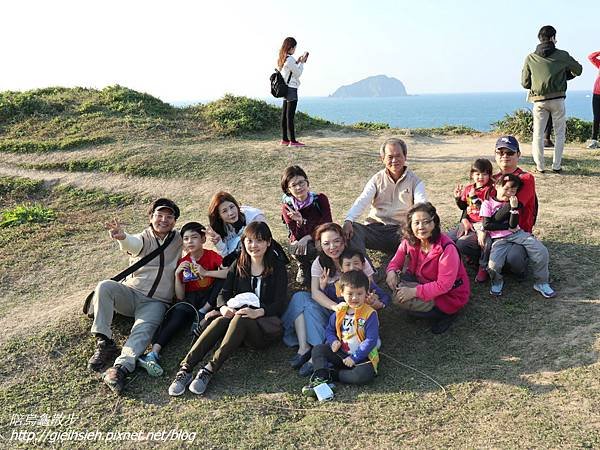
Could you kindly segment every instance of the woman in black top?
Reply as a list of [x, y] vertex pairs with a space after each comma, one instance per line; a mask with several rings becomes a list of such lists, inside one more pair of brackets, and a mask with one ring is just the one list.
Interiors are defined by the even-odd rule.
[[[288, 278], [286, 268], [273, 251], [273, 239], [268, 225], [263, 222], [250, 222], [243, 233], [240, 257], [230, 267], [224, 286], [217, 300], [217, 305], [220, 315], [210, 323], [194, 344], [182, 362], [179, 372], [169, 388], [169, 394], [175, 396], [183, 394], [188, 385], [191, 392], [198, 394], [203, 394], [211, 378], [231, 354], [243, 344], [249, 347], [259, 349], [267, 347], [272, 341], [271, 334], [266, 333], [267, 325], [281, 326], [277, 318], [284, 312], [286, 307]], [[228, 300], [241, 293], [253, 293], [259, 298], [260, 308], [244, 307], [235, 310], [227, 305]], [[201, 369], [192, 382], [192, 370], [222, 338], [222, 342], [210, 361]]]

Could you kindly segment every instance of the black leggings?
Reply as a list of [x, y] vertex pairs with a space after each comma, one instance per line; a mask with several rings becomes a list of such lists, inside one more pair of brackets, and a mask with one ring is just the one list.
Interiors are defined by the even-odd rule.
[[[291, 101], [285, 100], [283, 101], [281, 122], [282, 134], [282, 140], [287, 141], [296, 141], [294, 124], [294, 119], [298, 100]], [[289, 140], [288, 137], [288, 131], [289, 133]]]
[[[344, 365], [342, 361], [348, 355], [340, 350], [334, 353], [328, 344], [319, 344], [312, 349], [312, 356], [314, 371], [316, 375], [324, 378], [329, 378], [333, 381], [341, 381], [342, 383], [359, 385], [364, 384], [372, 380], [375, 376], [375, 371], [372, 363], [368, 360], [350, 368]], [[333, 370], [330, 372], [326, 365], [329, 361], [333, 366]], [[331, 377], [326, 376], [331, 374]]]
[[592, 99], [593, 119], [593, 124], [592, 139], [597, 140], [600, 129], [600, 94], [594, 94]]

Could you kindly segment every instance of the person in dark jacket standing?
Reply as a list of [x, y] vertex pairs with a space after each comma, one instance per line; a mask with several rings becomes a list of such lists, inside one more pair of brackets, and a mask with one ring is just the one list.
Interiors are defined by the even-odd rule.
[[552, 170], [556, 173], [562, 172], [561, 163], [566, 131], [566, 123], [565, 102], [567, 86], [566, 81], [582, 74], [582, 66], [567, 52], [556, 48], [556, 29], [549, 25], [545, 25], [539, 30], [538, 37], [540, 42], [535, 51], [527, 56], [523, 67], [521, 84], [525, 89], [529, 89], [529, 98], [533, 105], [533, 130], [532, 153], [538, 173], [544, 173], [544, 131], [548, 120], [551, 115], [555, 131], [555, 143]]

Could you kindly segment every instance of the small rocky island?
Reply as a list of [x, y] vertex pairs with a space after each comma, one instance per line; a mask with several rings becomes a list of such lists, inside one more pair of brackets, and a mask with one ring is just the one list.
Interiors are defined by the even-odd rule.
[[348, 98], [355, 97], [387, 97], [408, 96], [405, 87], [401, 81], [395, 78], [384, 75], [372, 76], [356, 82], [352, 84], [343, 86], [337, 89], [330, 97]]

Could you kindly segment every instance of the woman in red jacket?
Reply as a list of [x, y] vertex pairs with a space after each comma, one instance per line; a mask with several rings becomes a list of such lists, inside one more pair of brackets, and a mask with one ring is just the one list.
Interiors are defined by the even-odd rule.
[[[416, 317], [433, 319], [432, 333], [438, 334], [446, 332], [458, 311], [467, 304], [470, 294], [470, 286], [467, 274], [455, 244], [440, 229], [440, 219], [433, 205], [428, 202], [417, 204], [409, 210], [404, 231], [404, 238], [387, 268], [386, 282], [394, 294], [394, 300], [402, 308], [408, 310], [410, 314]], [[406, 261], [406, 272], [401, 274]]]
[[[598, 148], [598, 136], [600, 125], [600, 70], [594, 84], [593, 93], [592, 103], [593, 113], [593, 129], [592, 138], [588, 148], [593, 149]], [[597, 68], [600, 69], [600, 51], [589, 54], [588, 58], [593, 65]]]

